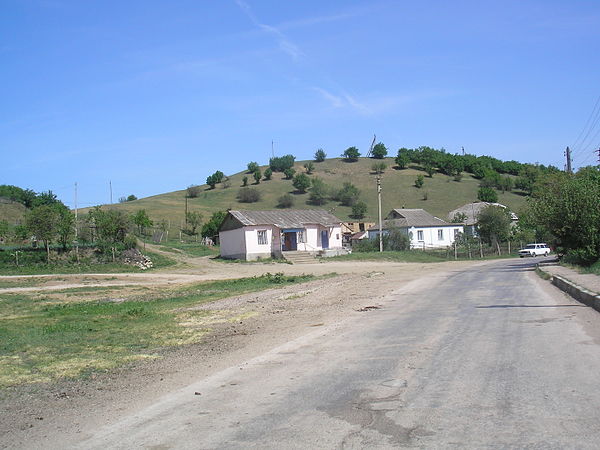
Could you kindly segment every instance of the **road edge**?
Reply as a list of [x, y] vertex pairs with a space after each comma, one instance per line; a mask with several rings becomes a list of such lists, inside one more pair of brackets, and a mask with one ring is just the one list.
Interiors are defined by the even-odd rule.
[[550, 281], [555, 286], [576, 300], [600, 312], [600, 295], [586, 289], [558, 275], [554, 275], [547, 272], [542, 269], [538, 263], [536, 266], [536, 272], [543, 278]]

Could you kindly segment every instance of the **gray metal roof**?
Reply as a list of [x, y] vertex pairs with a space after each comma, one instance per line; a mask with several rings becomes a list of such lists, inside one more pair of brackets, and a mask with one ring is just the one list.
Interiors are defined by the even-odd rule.
[[324, 210], [281, 210], [261, 211], [239, 210], [230, 210], [229, 213], [243, 225], [274, 225], [280, 228], [301, 228], [305, 225], [310, 224], [316, 224], [326, 226], [340, 225], [341, 221], [330, 213]]
[[[427, 227], [451, 226], [453, 225], [432, 215], [423, 209], [393, 209], [383, 222], [383, 229], [398, 227], [396, 228]], [[378, 230], [378, 224], [368, 229], [371, 230]]]
[[[508, 208], [506, 206], [499, 203], [479, 202], [472, 202], [464, 205], [452, 211], [448, 215], [448, 219], [452, 221], [456, 214], [461, 213], [466, 215], [466, 219], [464, 223], [467, 225], [475, 225], [478, 221], [478, 217], [482, 210], [489, 206], [495, 206], [504, 208]], [[518, 216], [512, 212], [510, 212], [511, 220], [515, 221], [518, 220]]]

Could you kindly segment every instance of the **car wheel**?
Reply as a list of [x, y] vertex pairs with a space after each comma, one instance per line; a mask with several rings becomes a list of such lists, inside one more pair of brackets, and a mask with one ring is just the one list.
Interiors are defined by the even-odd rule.
[[544, 255], [544, 257], [547, 257], [549, 253], [547, 252], [545, 252]]

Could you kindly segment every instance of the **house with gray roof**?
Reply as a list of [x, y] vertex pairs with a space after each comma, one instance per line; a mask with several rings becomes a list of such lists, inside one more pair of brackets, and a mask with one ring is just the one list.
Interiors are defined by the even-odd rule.
[[230, 210], [219, 229], [220, 250], [222, 258], [253, 260], [260, 258], [281, 257], [287, 252], [304, 252], [309, 254], [326, 256], [342, 253], [342, 242], [341, 221], [329, 212], [322, 210], [278, 210], [266, 211]]
[[[422, 249], [447, 247], [452, 245], [458, 234], [463, 232], [463, 225], [450, 223], [432, 215], [423, 209], [393, 209], [386, 217], [382, 224], [382, 230], [383, 234], [389, 233], [390, 229], [397, 229], [405, 233], [409, 236], [411, 248]], [[379, 227], [376, 225], [368, 229], [370, 238], [374, 238], [379, 235]]]
[[[500, 203], [480, 202], [472, 202], [474, 203], [469, 203], [449, 212], [448, 216], [448, 220], [453, 221], [457, 221], [460, 219], [462, 224], [465, 226], [465, 232], [472, 235], [477, 235], [476, 229], [479, 215], [483, 210], [489, 206], [494, 206], [506, 209], [508, 207]], [[512, 224], [516, 224], [520, 218], [513, 212], [509, 211]]]

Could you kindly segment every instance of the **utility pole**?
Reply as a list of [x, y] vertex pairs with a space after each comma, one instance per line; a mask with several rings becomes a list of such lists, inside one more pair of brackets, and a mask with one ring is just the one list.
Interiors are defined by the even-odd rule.
[[113, 204], [113, 199], [112, 186], [112, 182], [109, 180], [110, 199], [110, 204]]
[[569, 147], [567, 146], [565, 151], [566, 161], [566, 172], [570, 174], [571, 172], [572, 174], [571, 156], [571, 152]]
[[462, 154], [464, 157], [465, 153], [464, 146], [462, 146]]
[[378, 208], [379, 230], [379, 251], [383, 253], [383, 246], [382, 223], [382, 219], [381, 196], [381, 178], [378, 174], [377, 178], [377, 182], [378, 204]]
[[596, 151], [598, 154], [598, 164], [600, 167], [600, 146]]
[[274, 143], [273, 139], [271, 143], [272, 151], [272, 156], [274, 159]]
[[78, 185], [76, 181], [75, 183], [74, 195], [75, 219], [75, 237], [76, 255], [77, 263], [79, 263], [78, 239]]

